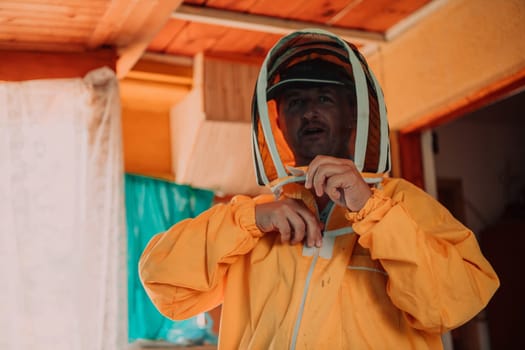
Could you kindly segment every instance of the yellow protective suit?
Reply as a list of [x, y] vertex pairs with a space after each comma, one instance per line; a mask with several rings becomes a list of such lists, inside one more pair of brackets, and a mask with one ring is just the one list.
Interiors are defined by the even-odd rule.
[[[429, 195], [404, 180], [387, 178], [382, 174], [388, 171], [390, 161], [386, 112], [380, 88], [357, 49], [329, 33], [318, 31], [300, 31], [283, 38], [269, 53], [257, 82], [253, 113], [253, 145], [258, 182], [272, 188], [278, 195], [301, 199], [325, 223], [322, 248], [309, 248], [281, 243], [279, 235], [274, 233], [263, 234], [255, 225], [255, 203], [275, 200], [271, 195], [256, 198], [236, 197], [228, 204], [217, 205], [194, 219], [186, 220], [153, 238], [146, 248], [140, 261], [140, 276], [148, 295], [162, 313], [171, 319], [185, 319], [223, 303], [219, 343], [221, 350], [238, 349], [441, 349], [441, 333], [468, 321], [485, 306], [499, 285], [496, 274], [480, 252], [475, 236]], [[280, 68], [311, 58], [322, 58], [340, 64], [355, 81], [357, 117], [355, 142], [348, 145], [356, 166], [368, 182], [375, 183], [372, 196], [359, 212], [349, 212], [346, 208], [334, 206], [327, 212], [319, 213], [313, 197], [302, 185], [301, 169], [290, 168], [295, 161], [276, 123], [277, 111], [275, 100], [266, 92], [279, 83]]]
[[[278, 235], [261, 233], [255, 225], [254, 206], [257, 201], [273, 200], [271, 196], [256, 198], [236, 197], [231, 204], [215, 206], [196, 219], [184, 221], [151, 240], [140, 261], [140, 276], [151, 299], [163, 314], [172, 319], [184, 319], [223, 303], [219, 349], [441, 349], [440, 334], [469, 320], [483, 308], [499, 285], [497, 276], [480, 251], [474, 235], [450, 215], [447, 210], [425, 193], [404, 180], [386, 178], [381, 189], [376, 189], [364, 208], [359, 213], [351, 213], [340, 207], [335, 207], [328, 217], [322, 248], [305, 248], [281, 243]], [[309, 192], [295, 192], [285, 188], [285, 196], [302, 197], [309, 206], [313, 206]]]

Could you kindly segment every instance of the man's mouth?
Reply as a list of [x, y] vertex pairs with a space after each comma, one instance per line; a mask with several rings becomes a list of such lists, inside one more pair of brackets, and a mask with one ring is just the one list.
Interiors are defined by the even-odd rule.
[[325, 128], [321, 126], [315, 125], [311, 125], [313, 126], [307, 126], [302, 128], [301, 131], [301, 136], [314, 136], [319, 135], [325, 132]]

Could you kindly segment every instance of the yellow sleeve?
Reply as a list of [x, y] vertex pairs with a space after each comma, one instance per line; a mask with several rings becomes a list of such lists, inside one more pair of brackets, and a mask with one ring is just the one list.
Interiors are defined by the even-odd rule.
[[404, 312], [407, 319], [412, 327], [431, 332], [445, 332], [466, 322], [484, 308], [499, 286], [498, 277], [488, 261], [483, 257], [474, 234], [459, 222], [438, 202], [419, 188], [403, 180], [390, 180], [382, 190], [375, 190], [372, 196], [360, 212], [348, 214], [349, 219], [355, 221], [353, 228], [360, 237], [358, 242], [362, 246], [369, 249], [372, 259], [378, 259], [388, 274], [387, 292], [394, 305]]
[[251, 251], [262, 234], [255, 225], [255, 201], [249, 197], [237, 196], [230, 203], [217, 205], [193, 219], [187, 219], [171, 227], [167, 232], [158, 234], [151, 239], [141, 256], [139, 263], [139, 275], [147, 293], [160, 312], [170, 319], [185, 319], [213, 308], [222, 302], [225, 279], [229, 266], [241, 256]]

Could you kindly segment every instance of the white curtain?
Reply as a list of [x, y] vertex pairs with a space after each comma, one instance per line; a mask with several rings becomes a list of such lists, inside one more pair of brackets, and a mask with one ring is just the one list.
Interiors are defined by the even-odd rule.
[[123, 189], [123, 175], [118, 84], [113, 72], [106, 67], [91, 72], [82, 79], [35, 80], [17, 83], [0, 83], [0, 350], [37, 349], [72, 350], [123, 349], [127, 342], [126, 305], [126, 252]]

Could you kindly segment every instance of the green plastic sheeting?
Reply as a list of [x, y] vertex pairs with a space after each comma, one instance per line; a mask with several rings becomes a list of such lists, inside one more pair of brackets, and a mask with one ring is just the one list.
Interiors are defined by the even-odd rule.
[[159, 313], [146, 294], [139, 279], [138, 272], [138, 262], [143, 250], [149, 241], [155, 234], [165, 231], [174, 224], [184, 219], [194, 217], [210, 207], [214, 196], [213, 192], [137, 175], [125, 174], [125, 193], [128, 246], [128, 304], [129, 342], [139, 339], [171, 341], [170, 335], [179, 332], [183, 327], [187, 327], [191, 322], [175, 322], [166, 318]]

